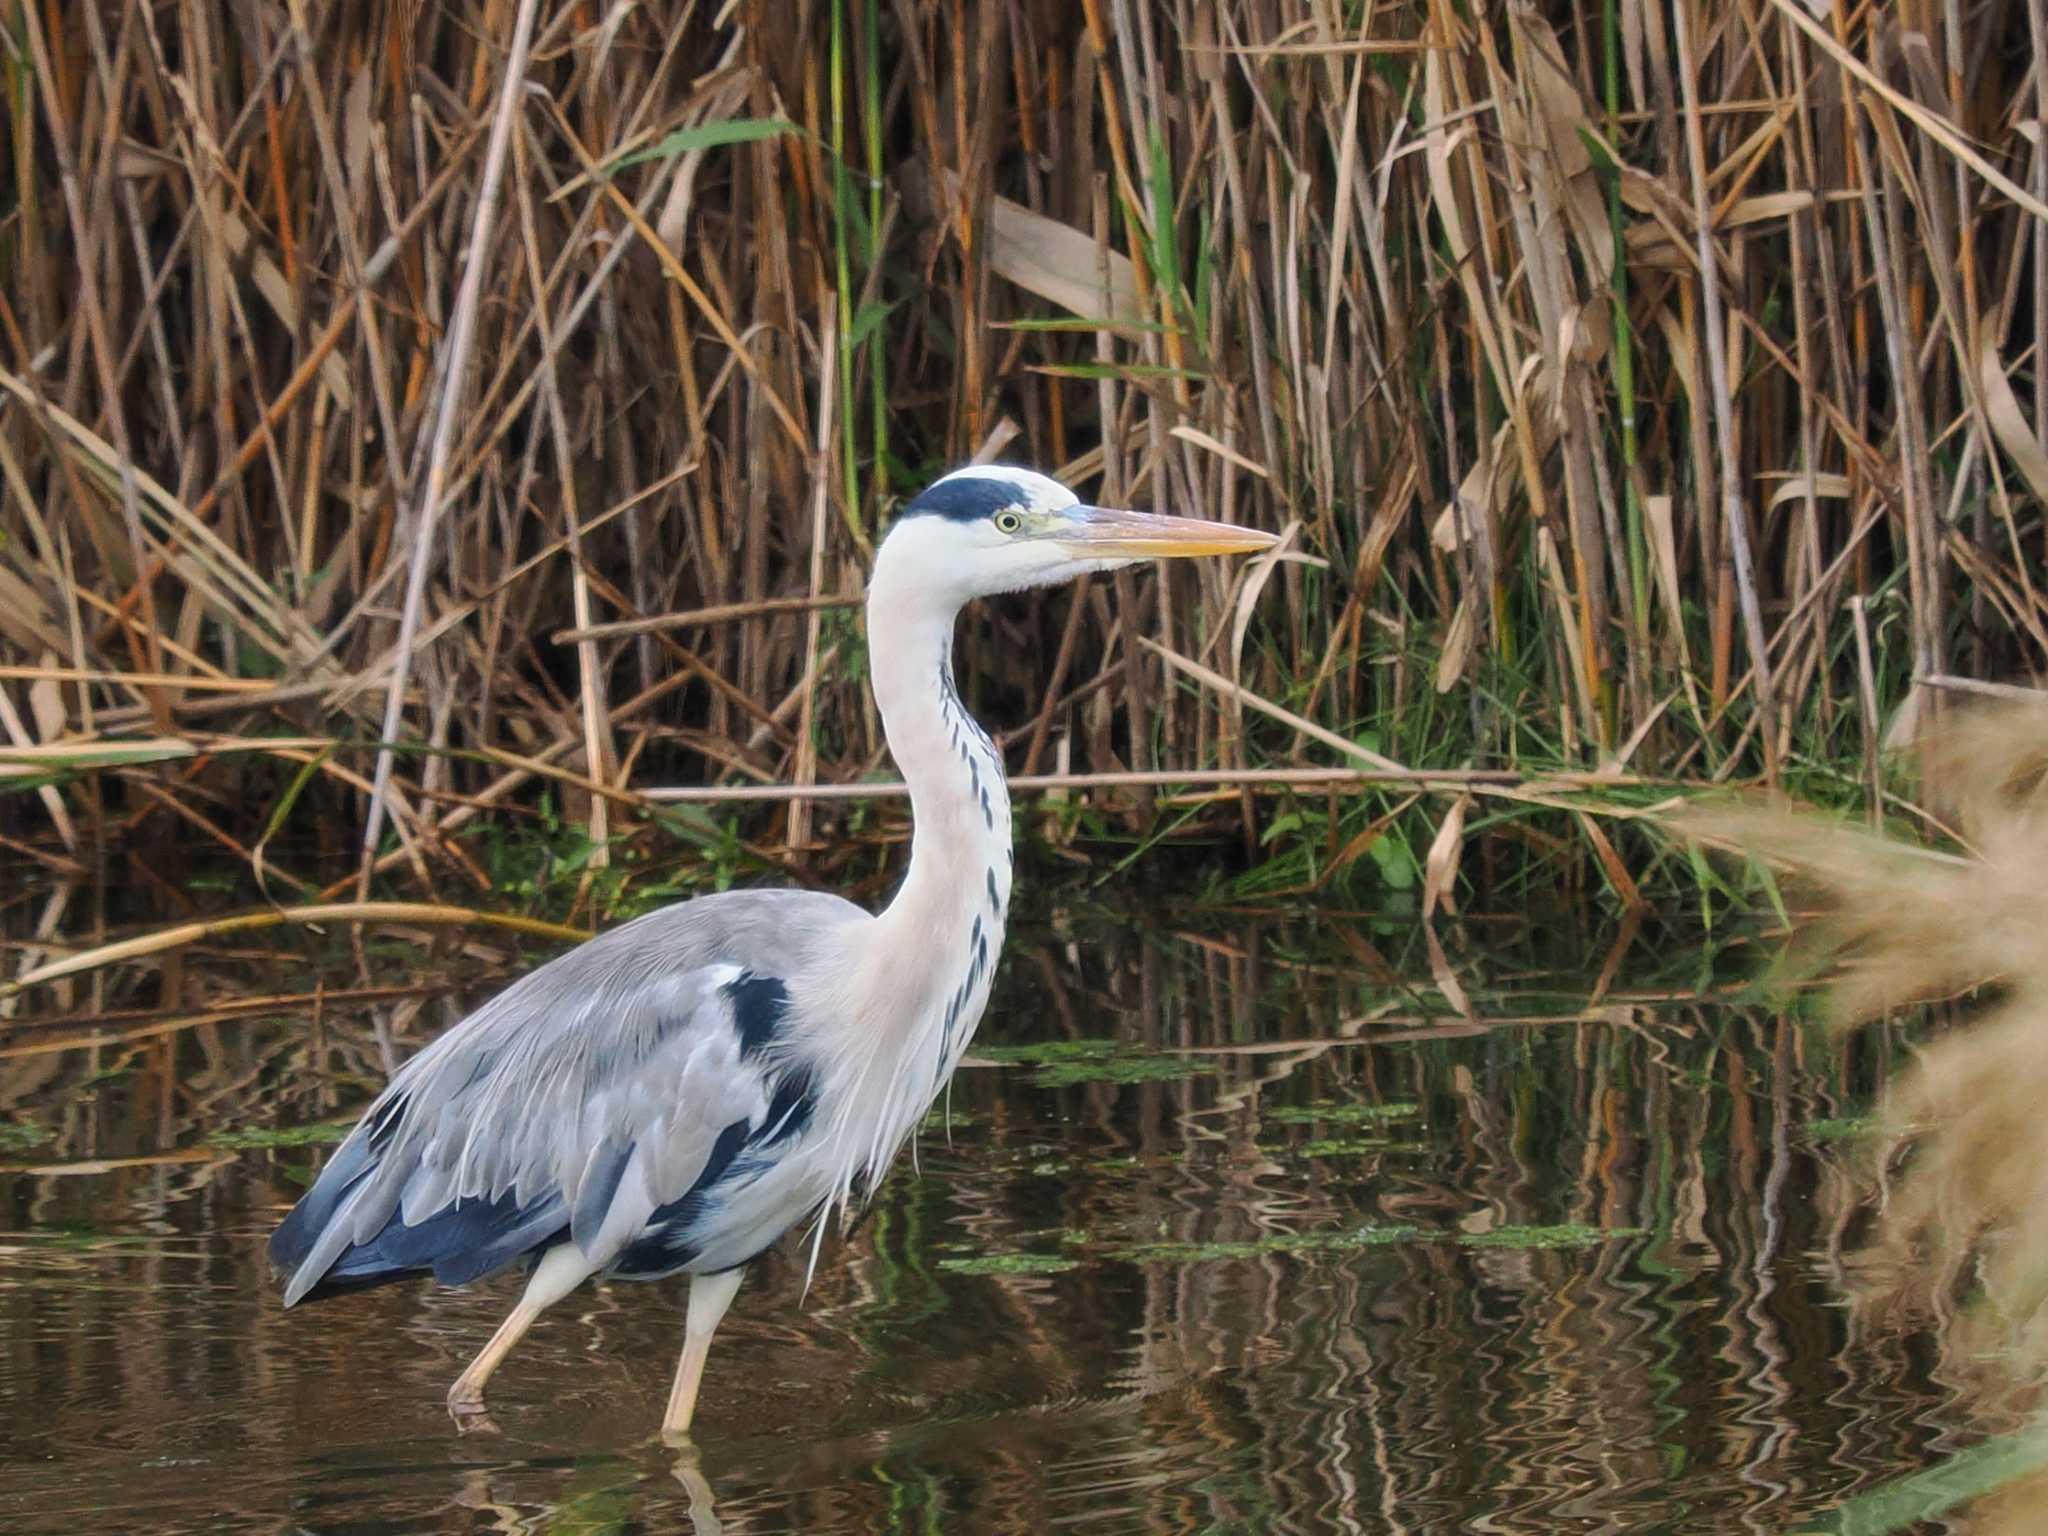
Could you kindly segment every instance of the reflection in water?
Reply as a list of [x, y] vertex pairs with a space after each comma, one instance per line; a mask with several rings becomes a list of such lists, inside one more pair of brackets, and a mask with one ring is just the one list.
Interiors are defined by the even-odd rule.
[[[494, 1387], [498, 1436], [457, 1436], [441, 1408], [442, 1387], [497, 1323], [517, 1278], [465, 1293], [405, 1284], [284, 1315], [262, 1261], [261, 1241], [325, 1152], [276, 1131], [347, 1121], [400, 1055], [461, 1014], [465, 992], [399, 994], [415, 952], [370, 946], [371, 978], [336, 968], [320, 1006], [233, 1012], [238, 996], [314, 988], [303, 950], [194, 956], [160, 983], [210, 1023], [128, 1017], [96, 1032], [17, 1021], [0, 1041], [0, 1526], [9, 1530], [918, 1531], [1779, 1531], [1968, 1440], [1970, 1423], [1925, 1336], [1884, 1330], [1837, 1305], [1837, 1258], [1857, 1238], [1857, 1191], [1838, 1146], [1809, 1129], [1869, 1099], [1887, 1043], [1827, 1043], [1788, 1018], [1699, 998], [1691, 957], [1673, 987], [1642, 945], [1602, 994], [1531, 962], [1542, 944], [1475, 943], [1462, 978], [1485, 1027], [1437, 1024], [1412, 991], [1360, 966], [1361, 945], [1400, 964], [1409, 926], [1359, 918], [1093, 920], [1080, 912], [1018, 939], [981, 1040], [988, 1049], [1115, 1038], [1129, 1049], [1070, 1045], [960, 1074], [948, 1130], [934, 1121], [851, 1240], [832, 1244], [807, 1297], [798, 1244], [758, 1267], [721, 1333], [692, 1460], [650, 1440], [681, 1324], [681, 1286], [588, 1287], [548, 1316]], [[471, 946], [463, 964], [516, 964]]]

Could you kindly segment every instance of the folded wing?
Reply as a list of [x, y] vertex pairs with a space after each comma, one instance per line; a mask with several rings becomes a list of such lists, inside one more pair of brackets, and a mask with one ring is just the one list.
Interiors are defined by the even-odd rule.
[[530, 974], [416, 1056], [398, 1072], [270, 1241], [270, 1258], [286, 1276], [284, 1303], [430, 1271], [445, 1284], [464, 1284], [565, 1239], [577, 1244], [593, 1272], [611, 1263], [654, 1225], [682, 1223], [745, 1152], [779, 1145], [810, 1116], [809, 1074], [785, 1047], [788, 994], [781, 979], [729, 963], [672, 971], [642, 965], [609, 971], [589, 959], [595, 942]]

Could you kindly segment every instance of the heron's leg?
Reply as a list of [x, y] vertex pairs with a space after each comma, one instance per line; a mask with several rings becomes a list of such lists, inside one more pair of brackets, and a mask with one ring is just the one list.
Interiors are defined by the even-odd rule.
[[687, 1436], [711, 1339], [741, 1284], [743, 1270], [737, 1267], [720, 1273], [693, 1275], [688, 1303], [685, 1340], [662, 1428], [663, 1436]]
[[483, 1387], [500, 1362], [546, 1308], [559, 1301], [594, 1271], [575, 1243], [562, 1243], [548, 1250], [539, 1261], [520, 1300], [482, 1350], [451, 1386], [448, 1396], [449, 1410], [459, 1416], [481, 1412], [484, 1405]]

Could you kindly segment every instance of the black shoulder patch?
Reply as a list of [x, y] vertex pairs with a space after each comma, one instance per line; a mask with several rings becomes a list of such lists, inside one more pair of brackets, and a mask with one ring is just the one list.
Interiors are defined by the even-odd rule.
[[[724, 1178], [747, 1141], [751, 1128], [750, 1121], [742, 1120], [726, 1126], [717, 1137], [700, 1174], [679, 1205], [694, 1197], [701, 1197]], [[661, 1211], [657, 1211], [654, 1217], [659, 1218]], [[674, 1207], [662, 1207], [663, 1212]]]
[[786, 1016], [789, 1000], [787, 989], [779, 978], [745, 972], [723, 988], [732, 1003], [735, 1031], [739, 1038], [741, 1059], [747, 1061], [773, 1044], [781, 1032]]
[[778, 1079], [767, 1113], [750, 1139], [750, 1145], [772, 1148], [785, 1141], [802, 1135], [812, 1123], [817, 1107], [817, 1094], [813, 1075], [808, 1069], [791, 1068]]
[[943, 480], [927, 488], [903, 509], [902, 516], [935, 515], [959, 522], [971, 522], [988, 518], [1009, 507], [1028, 508], [1030, 500], [1026, 489], [1009, 481], [991, 476], [966, 475]]

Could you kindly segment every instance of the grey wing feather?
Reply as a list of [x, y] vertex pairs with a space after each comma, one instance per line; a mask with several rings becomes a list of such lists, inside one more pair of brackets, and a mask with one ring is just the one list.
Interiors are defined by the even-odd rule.
[[[766, 1062], [748, 1058], [728, 987], [739, 975], [786, 976], [818, 932], [871, 919], [854, 905], [820, 893], [751, 890], [692, 900], [610, 930], [531, 972], [405, 1063], [322, 1175], [347, 1182], [320, 1203], [318, 1183], [274, 1238], [272, 1251], [291, 1272], [285, 1304], [301, 1299], [353, 1248], [375, 1242], [397, 1215], [411, 1229], [463, 1202], [501, 1202], [520, 1214], [556, 1209], [593, 1268], [602, 1267], [634, 1240], [654, 1211], [691, 1189], [728, 1126], [766, 1116], [771, 1088]], [[316, 1227], [296, 1234], [289, 1230], [302, 1211]]]

